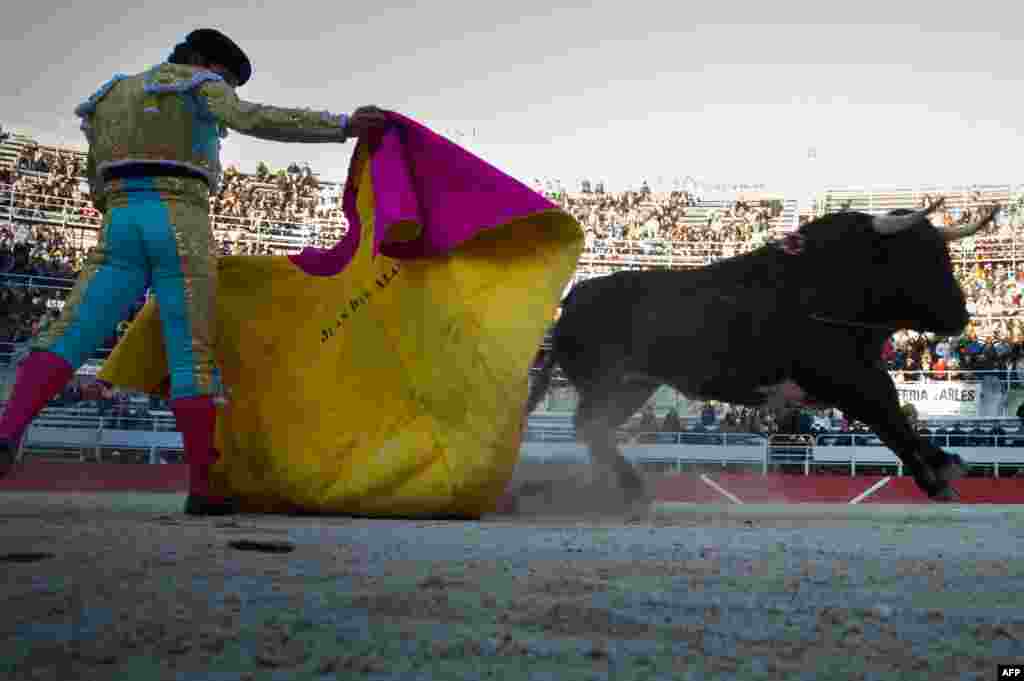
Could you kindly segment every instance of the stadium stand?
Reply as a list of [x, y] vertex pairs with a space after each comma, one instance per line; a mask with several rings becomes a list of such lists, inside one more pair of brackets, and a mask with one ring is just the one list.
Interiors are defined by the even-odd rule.
[[[946, 199], [943, 211], [932, 217], [938, 223], [962, 223], [994, 203], [1004, 207], [993, 230], [951, 246], [956, 273], [966, 292], [973, 321], [960, 337], [940, 338], [908, 331], [895, 334], [883, 352], [897, 384], [944, 381], [981, 384], [1000, 399], [985, 421], [947, 420], [934, 424], [937, 437], [957, 437], [944, 431], [964, 422], [984, 446], [962, 445], [974, 464], [1007, 470], [1023, 466], [1024, 438], [1008, 397], [1024, 385], [1024, 320], [1019, 313], [1024, 284], [1024, 192], [1019, 185], [984, 185], [965, 187], [829, 187], [802, 211], [796, 200], [756, 188], [705, 199], [697, 189], [654, 192], [645, 184], [638, 190], [610, 193], [585, 181], [579, 193], [551, 187], [545, 193], [581, 222], [587, 239], [575, 279], [603, 275], [620, 269], [693, 268], [749, 250], [796, 228], [814, 216], [844, 209], [878, 214], [898, 208], [916, 208], [941, 195]], [[26, 340], [60, 309], [88, 250], [95, 245], [101, 215], [92, 207], [82, 174], [85, 158], [81, 150], [47, 146], [8, 130], [0, 143], [0, 378], [0, 396]], [[780, 461], [812, 466], [897, 466], [892, 453], [833, 414], [815, 413], [802, 421], [792, 414], [765, 413], [722, 405], [695, 405], [666, 389], [621, 433], [625, 448], [643, 460], [677, 467], [686, 461], [735, 462], [761, 466]], [[274, 172], [262, 164], [250, 175], [228, 167], [220, 191], [211, 198], [212, 225], [222, 254], [293, 253], [306, 246], [330, 247], [348, 230], [341, 208], [342, 184], [321, 180], [307, 165], [294, 164]], [[127, 321], [31, 430], [28, 447], [53, 449], [67, 432], [71, 451], [139, 450], [151, 461], [179, 449], [169, 414], [161, 401], [109, 392], [90, 402], [82, 398], [96, 367], [126, 328]], [[571, 424], [572, 395], [556, 388], [531, 420], [524, 438], [524, 450], [575, 457], [580, 453]], [[652, 428], [653, 419], [673, 421]]]

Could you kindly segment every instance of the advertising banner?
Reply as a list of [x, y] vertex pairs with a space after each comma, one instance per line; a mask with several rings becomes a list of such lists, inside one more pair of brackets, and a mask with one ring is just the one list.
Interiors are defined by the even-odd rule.
[[897, 383], [896, 387], [901, 403], [913, 404], [920, 418], [940, 416], [981, 417], [981, 409], [983, 386], [979, 383], [941, 382], [922, 382], [918, 383]]

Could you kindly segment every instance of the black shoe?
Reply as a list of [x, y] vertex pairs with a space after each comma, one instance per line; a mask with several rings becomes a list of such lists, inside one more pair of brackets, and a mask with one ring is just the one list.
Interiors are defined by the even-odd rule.
[[234, 514], [238, 512], [238, 504], [236, 500], [232, 498], [214, 500], [209, 498], [193, 494], [189, 494], [184, 509], [184, 513], [188, 515], [201, 516], [222, 516]]
[[13, 469], [17, 460], [18, 450], [18, 441], [4, 437], [0, 437], [0, 478], [7, 477]]

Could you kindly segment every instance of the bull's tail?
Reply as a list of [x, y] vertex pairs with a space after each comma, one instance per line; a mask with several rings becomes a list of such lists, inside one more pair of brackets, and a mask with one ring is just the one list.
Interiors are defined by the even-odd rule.
[[[554, 339], [557, 335], [557, 330], [561, 321], [561, 317], [552, 329], [553, 347], [547, 353], [544, 361], [529, 390], [525, 412], [526, 417], [533, 412], [547, 393], [551, 383], [553, 370], [557, 362], [557, 353], [554, 346], [558, 344]], [[564, 311], [573, 297], [584, 284], [586, 279], [575, 283], [561, 303], [564, 316]]]
[[525, 410], [527, 416], [533, 412], [545, 396], [550, 386], [553, 370], [556, 363], [556, 354], [550, 350], [547, 354], [541, 367], [530, 387]]

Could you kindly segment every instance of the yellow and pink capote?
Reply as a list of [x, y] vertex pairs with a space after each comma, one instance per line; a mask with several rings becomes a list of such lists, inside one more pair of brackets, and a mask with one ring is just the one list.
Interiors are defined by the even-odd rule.
[[[331, 512], [375, 516], [421, 517], [428, 516], [477, 517], [494, 509], [518, 461], [529, 368], [583, 249], [583, 233], [577, 221], [546, 198], [409, 118], [393, 113], [393, 125], [374, 139], [360, 142], [353, 155], [343, 201], [351, 229], [332, 250], [308, 249], [294, 256], [232, 256], [219, 259], [215, 348], [229, 400], [218, 412], [217, 443], [222, 455], [212, 474], [217, 491], [238, 496], [243, 510]], [[155, 301], [149, 301], [105, 364], [99, 378], [122, 387], [156, 393], [166, 391], [167, 363]]]

